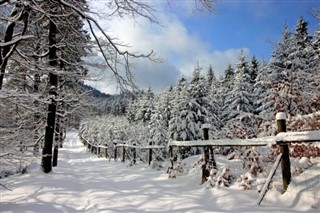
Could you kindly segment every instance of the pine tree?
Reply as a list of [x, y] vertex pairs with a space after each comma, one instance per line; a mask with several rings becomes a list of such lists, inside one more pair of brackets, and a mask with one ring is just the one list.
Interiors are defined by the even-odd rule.
[[154, 145], [157, 145], [166, 146], [169, 138], [167, 137], [169, 136], [168, 131], [168, 119], [167, 121], [169, 115], [167, 109], [169, 108], [167, 108], [162, 105], [163, 103], [161, 99], [159, 98], [162, 96], [159, 96], [155, 99], [154, 104], [154, 109], [151, 115], [150, 120], [148, 125], [150, 142], [151, 141]]
[[228, 108], [228, 104], [231, 100], [228, 99], [228, 94], [230, 94], [233, 87], [234, 81], [234, 71], [231, 65], [232, 64], [229, 64], [226, 69], [224, 73], [224, 77], [221, 79], [218, 94], [220, 94], [219, 99], [217, 99], [218, 104], [220, 105], [220, 109], [221, 113], [220, 112], [218, 120], [219, 119], [222, 125], [221, 124], [221, 128], [223, 127], [228, 120], [229, 113]]
[[259, 63], [254, 55], [251, 59], [250, 63], [248, 65], [249, 72], [250, 78], [250, 85], [253, 89], [252, 92], [252, 99], [253, 107], [254, 111], [253, 112], [254, 114], [258, 114], [257, 107], [256, 102], [257, 104], [257, 96], [254, 92], [254, 89], [256, 84], [257, 78], [259, 71]]
[[201, 72], [202, 68], [198, 64], [195, 69], [193, 73], [193, 77], [190, 83], [188, 90], [190, 94], [191, 98], [191, 103], [193, 110], [197, 115], [198, 117], [195, 121], [195, 123], [199, 123], [200, 126], [205, 123], [210, 122], [209, 120], [211, 117], [211, 111], [210, 113], [211, 106], [210, 102], [208, 98], [209, 90], [205, 79], [202, 75]]
[[311, 99], [310, 92], [315, 88], [310, 88], [309, 79], [312, 78], [312, 72], [309, 67], [310, 60], [314, 60], [309, 57], [309, 50], [311, 46], [311, 37], [308, 33], [307, 22], [302, 18], [300, 18], [297, 23], [292, 39], [293, 45], [291, 48], [291, 53], [288, 58], [290, 66], [287, 73], [289, 82], [288, 81], [289, 85], [287, 85], [288, 101], [287, 108], [289, 115], [303, 114], [307, 114], [313, 111], [309, 108]]
[[179, 79], [178, 84], [175, 91], [175, 97], [173, 100], [173, 106], [172, 117], [169, 123], [169, 134], [171, 139], [183, 141], [190, 140], [196, 140], [198, 137], [198, 133], [201, 127], [194, 121], [197, 119], [197, 115], [192, 109], [192, 103], [191, 105], [192, 99], [190, 94], [188, 91], [188, 85], [186, 80], [183, 77]]
[[312, 98], [311, 96], [311, 108], [315, 111], [320, 111], [320, 63], [320, 31], [316, 31], [314, 34], [314, 42], [312, 43], [312, 47], [310, 50], [309, 55], [312, 60], [310, 65], [310, 69], [312, 74], [312, 77], [309, 82], [315, 90], [312, 92], [313, 96]]
[[220, 118], [221, 111], [222, 107], [222, 102], [221, 104], [222, 98], [221, 100], [222, 94], [219, 93], [221, 85], [221, 82], [218, 81], [213, 72], [213, 76], [212, 80], [211, 85], [209, 88], [209, 99], [211, 107], [210, 106], [211, 118], [210, 120], [212, 124], [212, 129], [210, 132], [210, 138], [217, 138], [217, 130], [220, 130], [222, 126], [222, 124]]
[[256, 82], [254, 85], [254, 89], [253, 93], [256, 97], [254, 105], [255, 107], [255, 113], [259, 115], [261, 117], [266, 120], [272, 120], [274, 119], [273, 114], [268, 111], [272, 106], [273, 102], [269, 101], [270, 89], [274, 85], [272, 85], [268, 74], [268, 70], [269, 68], [267, 62], [263, 61], [261, 64], [258, 74], [256, 78]]
[[259, 72], [259, 63], [254, 55], [251, 59], [250, 63], [248, 65], [249, 75], [251, 79], [250, 83], [252, 84], [250, 85], [254, 85], [256, 83], [256, 79]]
[[138, 122], [142, 121], [141, 122], [147, 125], [151, 118], [151, 115], [154, 109], [154, 94], [151, 86], [149, 86], [146, 92], [143, 93], [137, 104], [138, 104], [136, 117], [136, 121]]
[[289, 59], [289, 55], [291, 54], [292, 46], [293, 45], [292, 40], [291, 33], [287, 24], [286, 24], [283, 31], [282, 38], [277, 42], [274, 50], [272, 54], [268, 68], [268, 74], [270, 83], [270, 87], [267, 95], [267, 99], [269, 107], [264, 110], [263, 114], [267, 115], [267, 114], [274, 118], [275, 114], [280, 111], [284, 112], [288, 112], [288, 94], [285, 90], [289, 81], [288, 77], [288, 73], [291, 67], [291, 63]]
[[159, 94], [158, 102], [159, 106], [158, 107], [162, 113], [163, 118], [166, 124], [166, 128], [170, 127], [169, 126], [169, 122], [172, 116], [173, 104], [172, 102], [174, 97], [173, 94], [174, 91], [172, 86], [169, 86], [163, 93]]
[[213, 82], [217, 80], [216, 79], [212, 66], [210, 64], [207, 75], [208, 88], [210, 88]]
[[226, 109], [228, 113], [226, 126], [224, 128], [224, 134], [228, 137], [242, 137], [245, 135], [248, 137], [253, 137], [253, 134], [251, 132], [252, 125], [249, 120], [253, 117], [254, 110], [253, 103], [253, 89], [252, 80], [245, 57], [243, 52], [241, 52], [239, 60], [235, 74], [234, 83], [233, 89], [227, 95], [227, 100], [226, 104], [229, 106]]

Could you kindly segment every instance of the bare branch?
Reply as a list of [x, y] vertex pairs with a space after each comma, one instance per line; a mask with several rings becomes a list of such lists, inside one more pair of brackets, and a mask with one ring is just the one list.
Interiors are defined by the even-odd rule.
[[13, 190], [6, 187], [6, 186], [0, 183], [0, 187], [1, 186], [6, 189], [10, 191], [11, 191]]
[[[118, 83], [122, 86], [127, 85], [135, 88], [133, 81], [133, 77], [129, 68], [129, 58], [147, 58], [151, 60], [157, 62], [161, 59], [153, 59], [154, 52], [152, 50], [147, 54], [140, 54], [132, 53], [128, 51], [123, 51], [119, 49], [120, 45], [114, 41], [114, 39], [110, 37], [94, 18], [86, 14], [80, 9], [69, 3], [64, 0], [58, 0], [65, 6], [71, 8], [80, 16], [87, 21], [90, 31], [94, 38], [97, 43], [99, 49], [107, 65], [112, 72]], [[154, 16], [152, 16], [153, 9], [147, 4], [139, 2], [141, 1], [125, 0], [115, 0], [109, 3], [116, 5], [115, 11], [117, 11], [119, 15], [123, 15], [124, 11], [129, 12], [132, 16], [135, 14], [139, 15], [148, 19], [151, 21], [156, 22]], [[107, 49], [108, 53], [112, 53], [107, 56], [102, 44], [100, 40], [97, 36], [95, 32], [94, 27], [96, 27], [103, 36], [103, 37], [107, 42]], [[126, 74], [125, 76], [122, 76], [118, 66], [121, 65], [125, 68]], [[120, 55], [124, 61], [123, 65], [119, 58]]]
[[313, 17], [314, 16], [316, 19], [320, 20], [320, 8], [316, 8], [312, 9], [311, 13]]
[[[215, 8], [216, 0], [195, 0], [196, 8], [201, 11], [204, 12], [208, 11], [207, 12], [213, 13], [215, 12]], [[199, 2], [198, 4], [196, 3]], [[199, 5], [200, 3], [200, 7]]]
[[20, 36], [8, 42], [0, 42], [0, 47], [3, 47], [1, 48], [8, 46], [10, 46], [19, 42], [23, 40], [30, 39], [30, 38], [34, 38], [34, 36], [32, 35], [23, 35], [25, 36]]

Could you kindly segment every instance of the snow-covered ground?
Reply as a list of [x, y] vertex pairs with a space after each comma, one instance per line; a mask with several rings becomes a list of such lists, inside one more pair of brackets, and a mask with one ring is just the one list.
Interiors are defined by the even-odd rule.
[[[299, 212], [318, 212], [320, 207], [319, 194], [315, 197], [305, 196], [307, 192], [306, 188], [298, 187], [300, 182], [305, 181], [295, 178], [289, 188], [296, 193], [287, 193], [283, 195], [276, 190], [270, 190], [260, 206], [254, 204], [259, 194], [254, 190], [244, 191], [235, 186], [208, 189], [200, 184], [200, 174], [191, 173], [172, 179], [168, 179], [168, 174], [163, 170], [157, 171], [142, 163], [130, 167], [126, 163], [110, 161], [104, 158], [98, 158], [85, 151], [75, 132], [68, 132], [65, 148], [60, 150], [58, 165], [51, 174], [45, 174], [40, 171], [38, 162], [30, 167], [28, 174], [20, 174], [1, 179], [1, 183], [13, 191], [9, 191], [1, 187], [0, 213], [11, 212], [64, 212], [68, 213], [77, 212], [197, 212]], [[319, 162], [312, 167], [312, 172], [306, 174], [311, 181], [314, 194], [319, 192], [320, 167]]]

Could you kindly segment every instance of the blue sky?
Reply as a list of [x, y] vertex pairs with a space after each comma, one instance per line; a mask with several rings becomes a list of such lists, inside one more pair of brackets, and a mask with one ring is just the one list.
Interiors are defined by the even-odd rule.
[[315, 30], [318, 22], [309, 12], [314, 8], [320, 8], [320, 0], [262, 0], [258, 1], [254, 0], [244, 0], [240, 1], [232, 0], [222, 0], [217, 2], [216, 13], [212, 15], [204, 14], [200, 14], [192, 16], [188, 16], [184, 13], [178, 13], [189, 32], [195, 32], [200, 38], [209, 43], [211, 48], [217, 50], [221, 50], [246, 47], [250, 49], [251, 54], [255, 54], [260, 59], [264, 58], [268, 59], [273, 48], [271, 43], [279, 39], [284, 25], [286, 22], [293, 31], [294, 27], [299, 17], [305, 18], [309, 23], [310, 32]]
[[[203, 74], [207, 72], [208, 66], [212, 65], [217, 76], [221, 76], [228, 64], [235, 65], [238, 61], [240, 50], [244, 51], [248, 61], [254, 55], [259, 59], [269, 60], [273, 49], [272, 43], [280, 39], [284, 25], [287, 23], [292, 31], [301, 15], [309, 24], [309, 34], [313, 33], [320, 28], [319, 21], [310, 15], [312, 8], [320, 8], [320, 0], [217, 0], [215, 14], [199, 13], [193, 13], [194, 0], [171, 0], [170, 8], [165, 0], [156, 1], [157, 16], [162, 26], [151, 23], [144, 19], [135, 20], [122, 18], [123, 19], [103, 20], [99, 21], [106, 30], [130, 46], [129, 50], [147, 53], [151, 50], [155, 51], [158, 57], [165, 59], [164, 63], [157, 64], [139, 60], [134, 62], [135, 66], [134, 72], [138, 84], [142, 89], [151, 85], [156, 92], [162, 91], [170, 85], [174, 85], [180, 76], [191, 78], [194, 68], [198, 62], [203, 69]], [[116, 93], [116, 85], [109, 80], [102, 81], [90, 84], [106, 93]], [[109, 1], [99, 0], [92, 4], [92, 8], [103, 10], [102, 4]]]

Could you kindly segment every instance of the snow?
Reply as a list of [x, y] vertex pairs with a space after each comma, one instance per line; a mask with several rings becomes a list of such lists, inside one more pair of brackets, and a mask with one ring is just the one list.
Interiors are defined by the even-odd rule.
[[311, 142], [320, 141], [320, 130], [315, 130], [313, 131], [292, 132], [282, 132], [278, 134], [277, 133], [276, 139], [277, 141], [282, 142]]
[[116, 147], [126, 147], [130, 148], [145, 149], [162, 149], [166, 147], [163, 146], [155, 145], [143, 146], [139, 146], [127, 144], [117, 144]]
[[208, 129], [212, 128], [212, 125], [207, 123], [206, 123], [202, 125], [202, 129]]
[[225, 139], [211, 140], [207, 140], [187, 141], [169, 141], [168, 145], [171, 146], [211, 146], [209, 145], [216, 146], [222, 146], [226, 145], [231, 146], [251, 146], [249, 145], [262, 146], [271, 145], [276, 143], [275, 137], [273, 136], [269, 136], [267, 137], [256, 138], [250, 139]]
[[258, 138], [246, 139], [228, 139], [208, 140], [186, 141], [169, 141], [168, 146], [260, 146], [273, 145], [279, 142], [291, 142], [295, 143], [300, 142], [315, 142], [320, 141], [320, 130], [313, 130], [315, 131], [292, 132], [282, 132], [274, 136], [270, 136]]
[[271, 170], [263, 187], [260, 194], [259, 193], [259, 198], [257, 199], [256, 204], [260, 204], [268, 189], [268, 187], [275, 173], [277, 168], [279, 165], [282, 155], [283, 154], [279, 154], [272, 168], [271, 169]]
[[[110, 161], [104, 158], [99, 158], [87, 152], [77, 137], [77, 132], [68, 132], [65, 147], [60, 149], [58, 167], [54, 167], [53, 172], [46, 174], [40, 171], [38, 163], [31, 165], [27, 174], [20, 174], [1, 179], [1, 183], [13, 191], [6, 190], [1, 186], [1, 213], [20, 212], [102, 212], [202, 212], [299, 212], [303, 211], [318, 212], [320, 207], [318, 202], [305, 196], [306, 190], [299, 183], [304, 181], [301, 176], [295, 177], [289, 187], [296, 193], [288, 193], [282, 194], [275, 189], [269, 190], [260, 206], [254, 204], [259, 195], [255, 190], [241, 190], [235, 184], [228, 188], [224, 187], [207, 189], [204, 185], [200, 185], [201, 173], [194, 171], [170, 180], [164, 169], [159, 171], [139, 162], [131, 167], [125, 163]], [[311, 186], [315, 191], [320, 191], [319, 180], [319, 173], [306, 173], [307, 177], [315, 181]], [[193, 157], [185, 160], [181, 164], [191, 166], [198, 157]], [[319, 171], [319, 162], [312, 167], [314, 171]]]
[[276, 115], [276, 120], [286, 120], [286, 114], [283, 112], [278, 112]]

